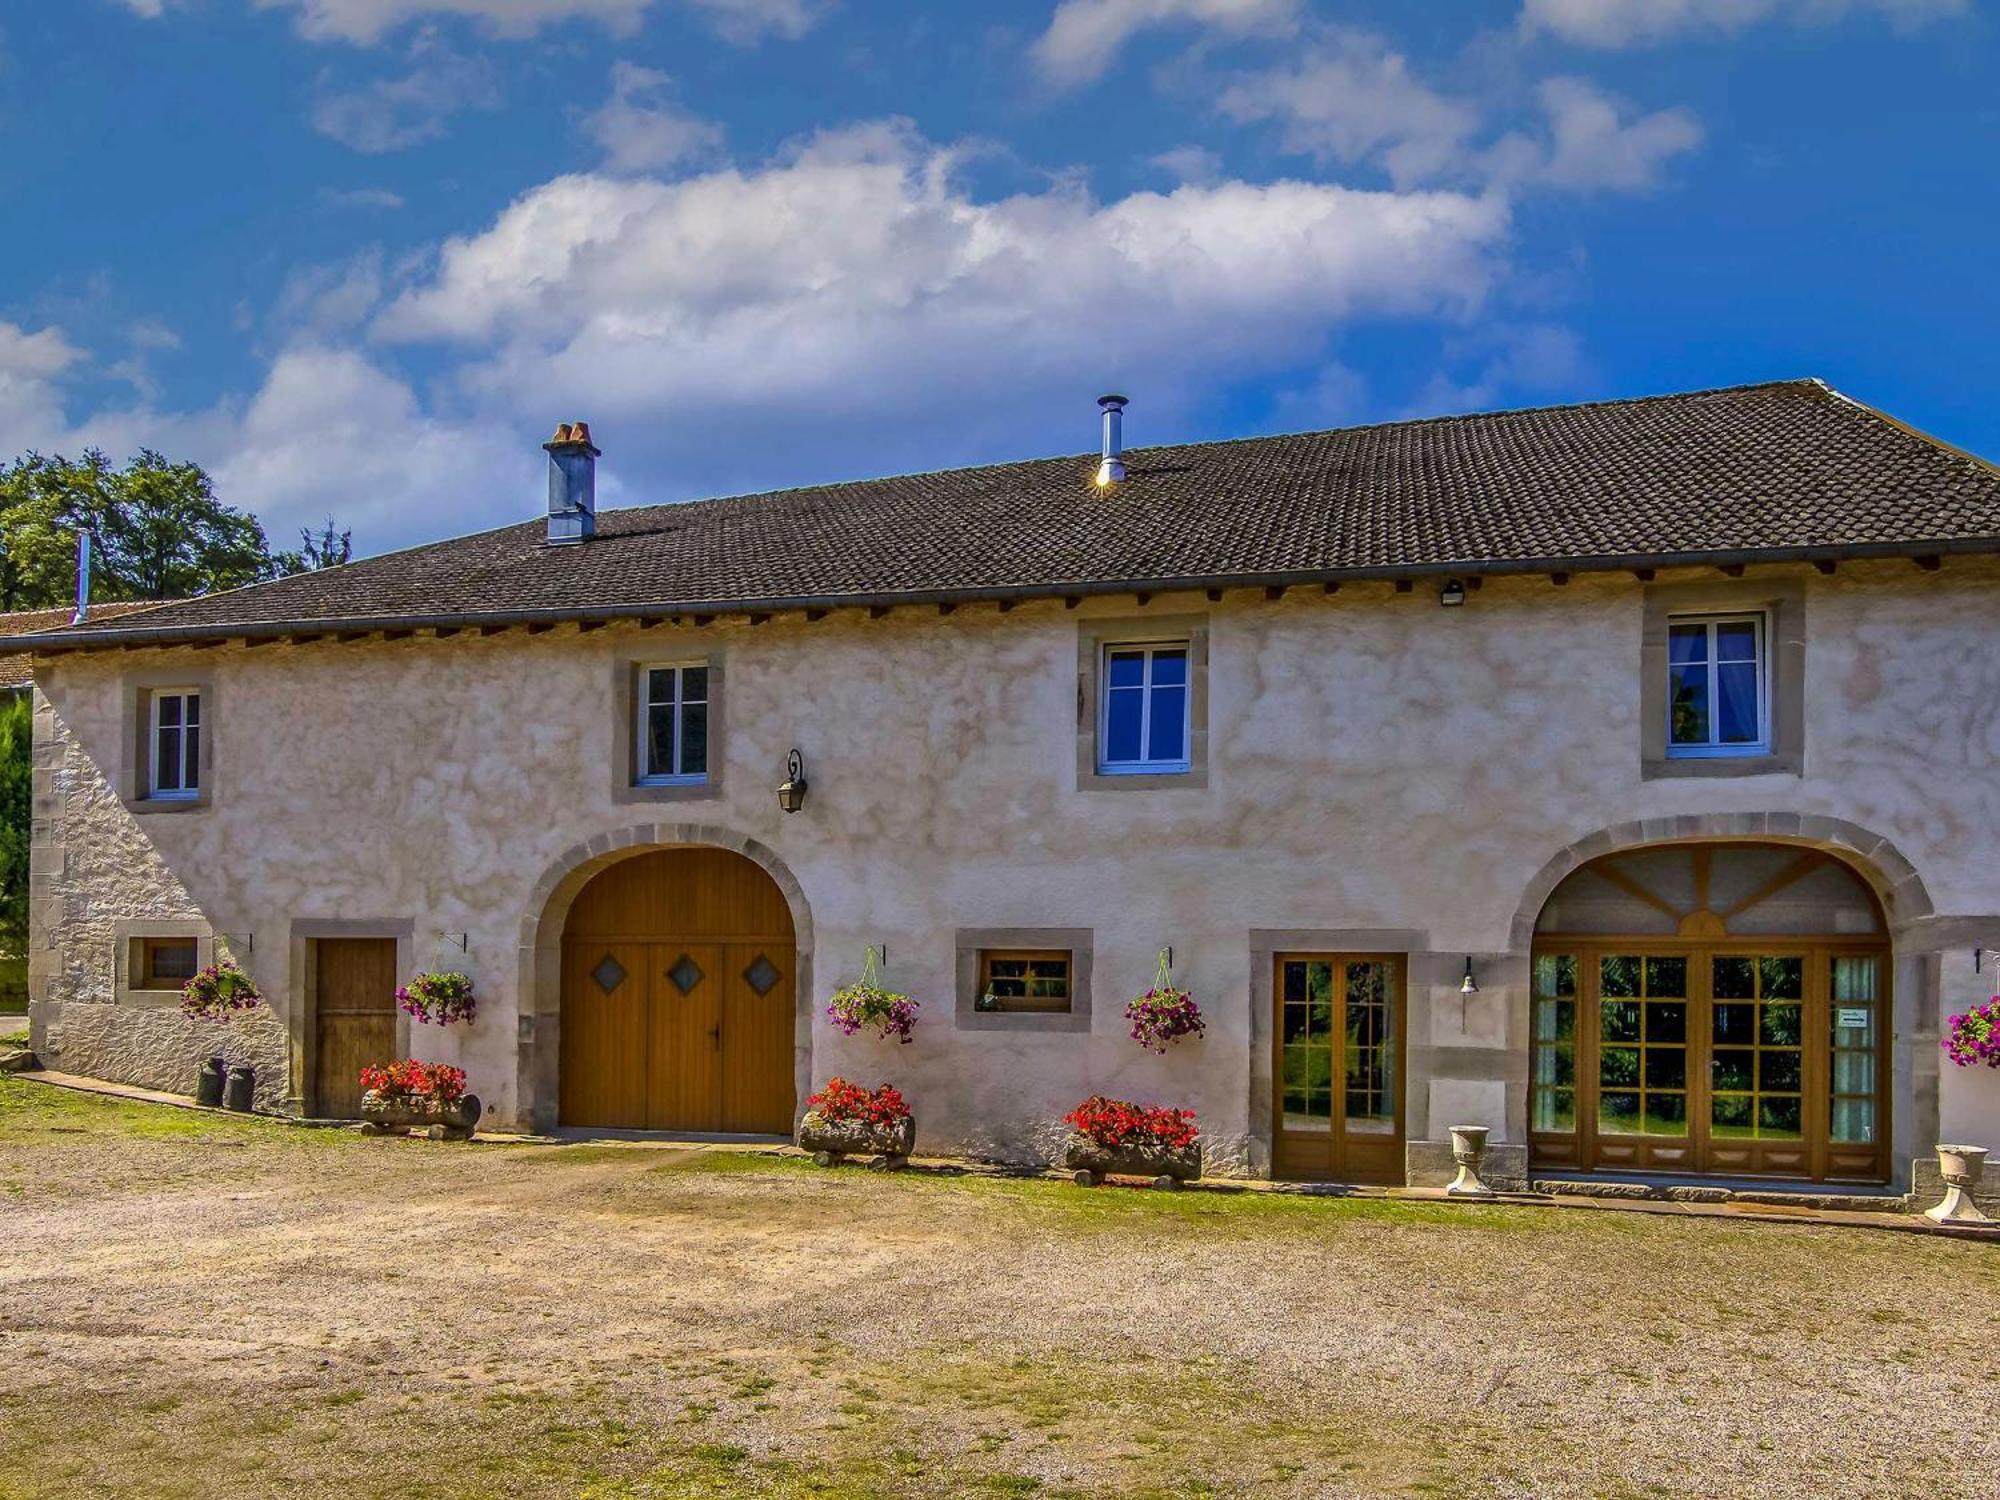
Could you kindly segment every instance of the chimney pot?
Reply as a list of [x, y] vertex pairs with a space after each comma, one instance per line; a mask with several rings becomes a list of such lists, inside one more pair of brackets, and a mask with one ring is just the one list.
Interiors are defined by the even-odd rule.
[[560, 423], [553, 438], [543, 445], [550, 458], [547, 527], [547, 541], [552, 545], [569, 545], [589, 540], [595, 534], [595, 461], [601, 454], [592, 443], [586, 422]]
[[1125, 396], [1116, 394], [1106, 394], [1097, 400], [1102, 416], [1103, 437], [1101, 462], [1096, 475], [1096, 484], [1101, 487], [1124, 481], [1127, 473], [1122, 457], [1122, 412], [1129, 402]]

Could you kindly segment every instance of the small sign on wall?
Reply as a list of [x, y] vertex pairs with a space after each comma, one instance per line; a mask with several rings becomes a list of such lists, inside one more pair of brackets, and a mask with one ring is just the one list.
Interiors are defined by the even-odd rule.
[[1870, 1015], [1868, 1007], [1836, 1007], [1836, 1027], [1842, 1029], [1864, 1029], [1869, 1025]]

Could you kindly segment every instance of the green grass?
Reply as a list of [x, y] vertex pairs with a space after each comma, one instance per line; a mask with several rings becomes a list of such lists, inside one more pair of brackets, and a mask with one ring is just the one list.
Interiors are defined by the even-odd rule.
[[177, 1141], [326, 1149], [359, 1142], [345, 1132], [303, 1128], [280, 1121], [244, 1116], [231, 1116], [103, 1096], [0, 1075], [0, 1143], [16, 1145], [77, 1134], [149, 1141]]

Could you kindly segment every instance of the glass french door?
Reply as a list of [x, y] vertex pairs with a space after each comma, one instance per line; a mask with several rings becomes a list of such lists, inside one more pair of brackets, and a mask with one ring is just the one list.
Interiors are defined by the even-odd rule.
[[1287, 954], [1276, 957], [1274, 981], [1276, 1071], [1273, 1172], [1277, 1177], [1365, 1182], [1403, 1181], [1403, 1117], [1404, 986], [1402, 958], [1383, 954]]
[[1535, 1161], [1546, 1166], [1871, 1180], [1886, 1177], [1883, 1045], [1885, 955], [1878, 949], [1767, 940], [1727, 945], [1605, 940], [1537, 952], [1533, 972], [1530, 1132]]

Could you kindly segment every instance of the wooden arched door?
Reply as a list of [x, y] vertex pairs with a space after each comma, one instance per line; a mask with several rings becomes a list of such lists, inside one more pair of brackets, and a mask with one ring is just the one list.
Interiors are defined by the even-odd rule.
[[747, 858], [724, 850], [680, 847], [630, 857], [591, 879], [572, 904], [562, 940], [560, 1120], [563, 1125], [704, 1132], [790, 1133], [794, 1113], [795, 939], [788, 904], [773, 879]]

